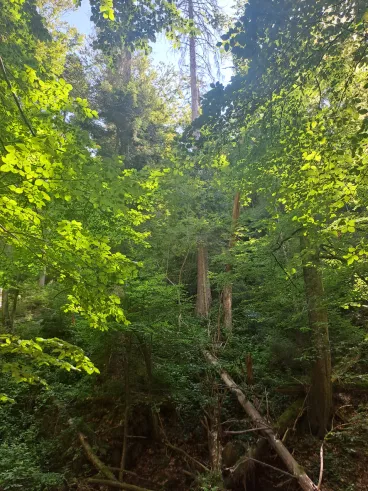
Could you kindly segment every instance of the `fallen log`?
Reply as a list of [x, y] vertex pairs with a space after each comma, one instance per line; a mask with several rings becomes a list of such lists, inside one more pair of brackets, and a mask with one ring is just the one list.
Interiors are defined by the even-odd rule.
[[105, 477], [111, 481], [116, 481], [118, 482], [115, 476], [111, 470], [101, 461], [93, 451], [91, 447], [87, 441], [85, 435], [79, 432], [78, 437], [81, 444], [85, 451], [88, 458], [95, 468], [101, 472]]
[[275, 434], [250, 401], [247, 400], [244, 394], [226, 371], [221, 368], [217, 359], [212, 354], [205, 350], [202, 352], [209, 363], [216, 368], [223, 381], [236, 396], [240, 404], [246, 413], [256, 425], [260, 428], [260, 432], [266, 439], [284, 463], [288, 470], [297, 480], [301, 488], [305, 491], [318, 491], [317, 487], [305, 472], [303, 468], [299, 465], [284, 445], [282, 441], [278, 439]]
[[[261, 461], [268, 448], [268, 444], [266, 439], [263, 436], [254, 446], [250, 448], [246, 454], [240, 457], [234, 466], [230, 470], [230, 475], [226, 478], [226, 483], [229, 488], [236, 488], [238, 484], [247, 480], [253, 481], [254, 477], [255, 465], [257, 462]], [[281, 414], [273, 427], [280, 439], [285, 443], [285, 437], [290, 428], [294, 427], [303, 409], [305, 399], [298, 399]], [[260, 431], [262, 428], [258, 427], [244, 430], [246, 432]], [[238, 432], [224, 432], [224, 434], [235, 434]]]
[[91, 484], [98, 484], [116, 488], [128, 490], [133, 491], [151, 491], [147, 489], [126, 483], [118, 481], [110, 468], [103, 463], [94, 452], [89, 444], [86, 439], [85, 435], [79, 432], [78, 437], [81, 444], [85, 451], [88, 458], [95, 468], [103, 474], [107, 479], [90, 478], [86, 481]]

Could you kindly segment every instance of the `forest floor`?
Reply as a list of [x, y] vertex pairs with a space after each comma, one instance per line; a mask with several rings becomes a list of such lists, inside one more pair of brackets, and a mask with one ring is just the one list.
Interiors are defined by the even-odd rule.
[[[175, 412], [162, 414], [162, 422], [167, 442], [181, 450], [176, 450], [161, 442], [153, 442], [148, 438], [138, 438], [130, 443], [131, 458], [128, 468], [130, 472], [124, 479], [129, 483], [155, 491], [186, 491], [198, 489], [214, 489], [201, 484], [201, 474], [193, 459], [208, 467], [208, 455], [206, 433], [200, 422], [198, 429], [185, 434], [182, 424], [176, 419]], [[321, 491], [366, 491], [368, 487], [368, 445], [367, 432], [362, 432], [366, 427], [368, 412], [367, 396], [358, 395], [338, 394], [335, 401], [334, 429], [323, 443], [324, 454], [323, 459], [324, 467]], [[295, 480], [283, 472], [284, 468], [279, 458], [270, 451], [265, 456], [265, 462], [281, 471], [258, 465], [253, 479], [247, 484], [247, 491], [295, 491], [299, 489]], [[316, 484], [319, 478], [321, 441], [305, 431], [303, 434], [295, 433], [289, 435], [286, 444], [298, 462], [303, 466]], [[137, 422], [141, 418], [137, 413]], [[241, 484], [239, 491], [245, 488]]]

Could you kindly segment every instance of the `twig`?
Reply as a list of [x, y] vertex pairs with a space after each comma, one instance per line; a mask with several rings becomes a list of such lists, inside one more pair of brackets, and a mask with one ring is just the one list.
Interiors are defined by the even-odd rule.
[[194, 463], [204, 471], [209, 473], [209, 468], [208, 468], [203, 464], [196, 459], [191, 456], [186, 452], [182, 449], [173, 445], [169, 442], [166, 434], [164, 430], [161, 418], [159, 414], [157, 413], [162, 433], [164, 438], [164, 442], [163, 443], [169, 448], [180, 453], [185, 456], [191, 461]]
[[[137, 473], [136, 472], [124, 469], [124, 474], [130, 475], [135, 477], [136, 478], [141, 480], [153, 485], [157, 484], [144, 477], [141, 476]], [[114, 467], [108, 466], [108, 470], [109, 469], [116, 472], [120, 471], [120, 467]], [[98, 478], [98, 476], [95, 477]]]
[[271, 253], [275, 260], [278, 265], [286, 275], [289, 280], [296, 290], [298, 290], [298, 288], [297, 286], [289, 274], [285, 269], [277, 258], [273, 251], [272, 253]]
[[233, 431], [224, 431], [224, 435], [229, 435], [244, 434], [250, 432], [259, 431], [263, 429], [264, 427], [260, 428], [253, 428], [245, 430]]
[[237, 465], [232, 468], [229, 468], [230, 471], [233, 472], [235, 471], [237, 467], [248, 460], [249, 460], [267, 467], [272, 469], [278, 472], [280, 472], [291, 477], [295, 479], [296, 477], [288, 472], [261, 461], [253, 458], [251, 457], [245, 457], [244, 459], [237, 463]]
[[164, 441], [165, 445], [173, 450], [174, 450], [188, 458], [188, 459], [194, 463], [204, 471], [207, 472], [209, 472], [209, 468], [207, 467], [196, 459], [191, 456], [186, 452], [182, 449], [173, 445], [167, 441]]
[[303, 227], [300, 227], [295, 230], [288, 236], [280, 241], [272, 250], [272, 252], [275, 252], [281, 248], [283, 244], [289, 240], [295, 235], [303, 229]]
[[221, 423], [223, 425], [231, 423], [243, 423], [248, 421], [245, 419], [240, 420], [236, 419], [230, 419], [228, 420], [227, 420]]

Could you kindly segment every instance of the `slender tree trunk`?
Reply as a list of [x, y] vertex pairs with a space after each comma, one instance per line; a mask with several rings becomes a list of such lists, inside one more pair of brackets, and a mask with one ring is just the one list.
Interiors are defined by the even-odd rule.
[[12, 332], [13, 328], [17, 305], [19, 292], [19, 288], [13, 288], [9, 289], [2, 289], [2, 322], [5, 332]]
[[210, 425], [208, 430], [210, 461], [211, 459], [211, 467], [212, 471], [220, 475], [222, 466], [222, 452], [221, 437], [220, 433], [221, 429], [221, 410], [218, 392], [218, 389], [216, 389], [216, 402], [211, 412], [211, 418]]
[[[208, 317], [211, 303], [211, 293], [208, 275], [208, 253], [207, 248], [203, 243], [199, 243], [197, 251], [197, 291], [196, 314], [200, 317]], [[198, 117], [199, 113], [199, 94], [197, 76], [196, 47], [196, 43], [195, 36], [191, 35], [189, 41], [190, 75], [191, 99], [191, 117], [192, 121]], [[188, 16], [190, 20], [194, 21], [194, 17], [193, 0], [188, 0]]]
[[150, 409], [149, 417], [150, 415], [151, 436], [154, 441], [160, 441], [160, 430], [158, 416], [153, 403], [152, 389], [153, 381], [152, 358], [151, 347], [142, 339], [137, 335], [138, 342], [139, 342], [144, 359], [146, 368], [149, 399], [150, 406], [149, 411]]
[[[199, 113], [199, 94], [197, 76], [196, 50], [196, 41], [195, 36], [191, 35], [189, 41], [190, 72], [191, 99], [192, 121], [198, 117]], [[189, 20], [194, 21], [194, 17], [193, 0], [188, 0], [188, 14]]]
[[9, 292], [5, 287], [2, 291], [2, 320], [3, 326], [6, 332], [8, 332], [11, 328], [10, 316], [9, 309]]
[[211, 303], [211, 292], [208, 274], [208, 255], [207, 248], [203, 243], [199, 243], [197, 251], [197, 287], [196, 310], [196, 315], [204, 318], [208, 317]]
[[303, 261], [303, 273], [308, 310], [309, 326], [312, 333], [313, 345], [315, 352], [315, 360], [312, 369], [311, 384], [311, 388], [309, 396], [309, 420], [313, 431], [323, 438], [329, 426], [332, 407], [331, 356], [330, 349], [328, 319], [328, 313], [325, 301], [323, 282], [318, 254], [315, 252], [310, 252], [310, 244], [307, 236], [302, 235], [300, 238], [301, 249], [304, 254]]
[[246, 362], [247, 372], [246, 379], [247, 385], [253, 385], [253, 367], [252, 354], [250, 353], [248, 353], [246, 358]]
[[[224, 285], [222, 298], [223, 302], [224, 328], [230, 333], [232, 329], [232, 283], [230, 282]], [[240, 194], [238, 191], [235, 195], [233, 204], [232, 219], [231, 234], [229, 244], [229, 252], [235, 244], [236, 240], [235, 230], [239, 219], [240, 211]], [[229, 262], [226, 266], [226, 272], [231, 273], [232, 266]]]
[[46, 283], [46, 266], [44, 266], [44, 268], [40, 271], [39, 280], [39, 285], [40, 287], [44, 287]]
[[12, 306], [10, 314], [10, 319], [11, 329], [13, 329], [15, 316], [16, 312], [17, 304], [18, 302], [19, 290], [20, 289], [16, 288], [12, 290], [13, 297]]
[[130, 360], [132, 340], [130, 335], [125, 336], [125, 340], [127, 343], [127, 351], [125, 355], [124, 362], [124, 368], [125, 390], [125, 400], [124, 423], [124, 430], [122, 451], [120, 463], [120, 468], [118, 477], [119, 481], [122, 481], [126, 465], [128, 446], [129, 419], [130, 415], [130, 379], [129, 375], [130, 369]]

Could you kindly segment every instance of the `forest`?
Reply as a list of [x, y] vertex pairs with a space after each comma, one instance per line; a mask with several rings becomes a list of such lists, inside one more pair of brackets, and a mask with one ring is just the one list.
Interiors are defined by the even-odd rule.
[[[215, 0], [0, 0], [0, 381], [0, 491], [224, 491], [363, 491], [368, 489], [368, 4], [366, 0], [237, 0], [233, 3]], [[91, 34], [85, 35], [70, 20], [83, 9], [90, 11]], [[157, 62], [152, 54], [162, 41], [171, 47], [166, 62]]]

